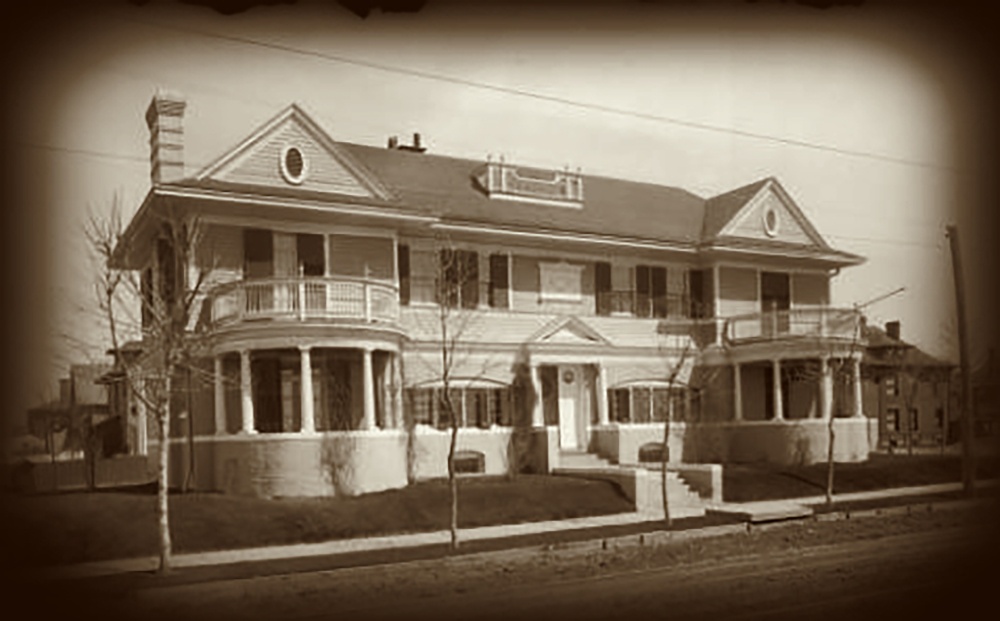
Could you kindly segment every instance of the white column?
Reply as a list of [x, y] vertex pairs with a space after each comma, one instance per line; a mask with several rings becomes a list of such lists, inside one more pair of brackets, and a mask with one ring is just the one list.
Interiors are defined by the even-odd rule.
[[[139, 455], [148, 455], [148, 413], [145, 403], [141, 400], [133, 396], [136, 402], [138, 433], [137, 442], [138, 446], [136, 448]], [[144, 391], [144, 380], [138, 377], [137, 381], [140, 391]]]
[[602, 363], [597, 366], [596, 383], [598, 422], [599, 425], [604, 426], [609, 424], [606, 382], [606, 370]]
[[853, 357], [851, 362], [852, 366], [853, 400], [853, 417], [860, 418], [864, 417], [863, 408], [862, 386], [861, 382], [860, 357]]
[[403, 410], [404, 404], [401, 367], [402, 362], [400, 353], [394, 353], [392, 357], [393, 415], [393, 428], [399, 429], [404, 427], [404, 414]]
[[734, 416], [734, 421], [743, 421], [742, 394], [741, 367], [740, 363], [734, 363], [733, 368], [733, 386], [734, 392], [733, 396]]
[[820, 357], [820, 418], [827, 421], [832, 415], [833, 392], [832, 379], [832, 370], [827, 356]]
[[361, 424], [362, 429], [369, 430], [375, 428], [375, 395], [372, 362], [372, 349], [364, 347], [363, 352], [363, 418]]
[[221, 354], [214, 357], [214, 397], [215, 435], [225, 435], [227, 424], [226, 401], [226, 390], [224, 372], [224, 358]]
[[249, 349], [240, 351], [241, 367], [240, 377], [241, 391], [241, 409], [242, 425], [241, 432], [249, 434], [256, 433], [254, 417], [254, 407], [252, 391], [251, 364]]
[[781, 387], [781, 363], [779, 359], [772, 360], [773, 378], [772, 385], [774, 409], [774, 420], [784, 420], [782, 392]]
[[544, 427], [543, 403], [542, 398], [542, 387], [540, 377], [539, 368], [537, 364], [532, 364], [530, 368], [532, 385], [535, 396], [532, 412], [532, 427]]
[[312, 434], [316, 432], [315, 420], [313, 378], [311, 359], [311, 348], [307, 346], [300, 346], [300, 400], [301, 422], [301, 432], [305, 434]]

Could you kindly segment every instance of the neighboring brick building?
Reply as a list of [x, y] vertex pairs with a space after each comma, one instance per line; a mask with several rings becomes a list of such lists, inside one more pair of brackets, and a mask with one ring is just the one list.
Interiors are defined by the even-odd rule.
[[952, 421], [952, 378], [954, 365], [937, 359], [900, 338], [900, 321], [888, 322], [884, 330], [869, 325], [864, 329], [867, 343], [863, 364], [863, 375], [865, 379], [866, 412], [877, 413], [879, 424], [879, 448], [892, 450], [914, 446], [940, 446], [955, 434], [948, 431]]

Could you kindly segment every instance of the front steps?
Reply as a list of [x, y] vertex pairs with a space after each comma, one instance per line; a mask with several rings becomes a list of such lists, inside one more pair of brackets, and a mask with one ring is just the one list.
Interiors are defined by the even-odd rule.
[[[641, 467], [630, 467], [613, 464], [591, 452], [560, 452], [559, 466], [553, 470], [553, 474], [611, 481], [617, 484], [628, 497], [635, 503], [636, 511], [650, 519], [663, 519], [662, 496], [662, 477], [659, 467], [655, 465], [649, 468]], [[706, 502], [695, 492], [690, 489], [677, 473], [668, 470], [667, 477], [668, 511], [672, 519], [704, 516], [706, 512]]]

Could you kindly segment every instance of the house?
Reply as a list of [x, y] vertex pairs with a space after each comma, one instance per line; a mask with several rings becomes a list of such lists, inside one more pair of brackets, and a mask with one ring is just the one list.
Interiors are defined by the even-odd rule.
[[863, 379], [865, 386], [865, 408], [868, 413], [876, 412], [879, 423], [879, 448], [892, 450], [900, 447], [943, 446], [953, 434], [948, 427], [953, 426], [951, 402], [953, 365], [929, 355], [900, 337], [900, 321], [887, 322], [884, 330], [874, 326], [865, 326], [866, 346], [863, 362]]
[[104, 451], [111, 453], [120, 451], [120, 435], [117, 428], [119, 422], [110, 412], [107, 392], [99, 384], [99, 379], [110, 369], [106, 364], [71, 364], [67, 378], [60, 378], [60, 398], [29, 409], [27, 415], [27, 426], [30, 434], [44, 441], [45, 452], [83, 451], [84, 436], [91, 430], [97, 430]]
[[[877, 429], [862, 411], [860, 366], [863, 348], [856, 311], [830, 307], [830, 280], [864, 258], [831, 248], [773, 176], [708, 199], [679, 188], [582, 174], [568, 169], [538, 170], [493, 157], [480, 162], [429, 153], [418, 133], [408, 145], [392, 137], [385, 148], [338, 141], [298, 105], [291, 105], [201, 170], [188, 171], [183, 158], [185, 98], [159, 91], [148, 108], [152, 186], [121, 239], [121, 266], [140, 272], [145, 292], [173, 279], [170, 242], [159, 233], [164, 213], [202, 227], [196, 254], [182, 278], [208, 271], [198, 315], [188, 327], [208, 343], [200, 368], [174, 384], [187, 387], [176, 409], [183, 418], [171, 424], [176, 469], [193, 462], [198, 486], [238, 493], [270, 495], [352, 494], [403, 486], [412, 479], [445, 476], [449, 423], [440, 404], [446, 374], [460, 418], [459, 448], [475, 470], [495, 474], [523, 468], [546, 473], [574, 455], [589, 452], [618, 464], [636, 464], [653, 453], [669, 420], [671, 462], [775, 461], [807, 463], [826, 459], [827, 417], [835, 416], [837, 460], [866, 460]], [[442, 364], [442, 342], [456, 345], [450, 364]], [[150, 455], [161, 449], [150, 432]]]

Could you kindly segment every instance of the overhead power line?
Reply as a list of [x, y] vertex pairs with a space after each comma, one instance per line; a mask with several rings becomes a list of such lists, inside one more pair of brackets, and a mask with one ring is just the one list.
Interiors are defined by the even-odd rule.
[[382, 63], [241, 36], [223, 34], [173, 25], [161, 24], [119, 17], [122, 21], [268, 49], [391, 73], [415, 77], [559, 104], [578, 108], [701, 130], [766, 141], [791, 146], [915, 167], [956, 172], [955, 167], [867, 151], [844, 148], [810, 141], [721, 126], [590, 102], [585, 102], [563, 97], [421, 70], [390, 65]]

